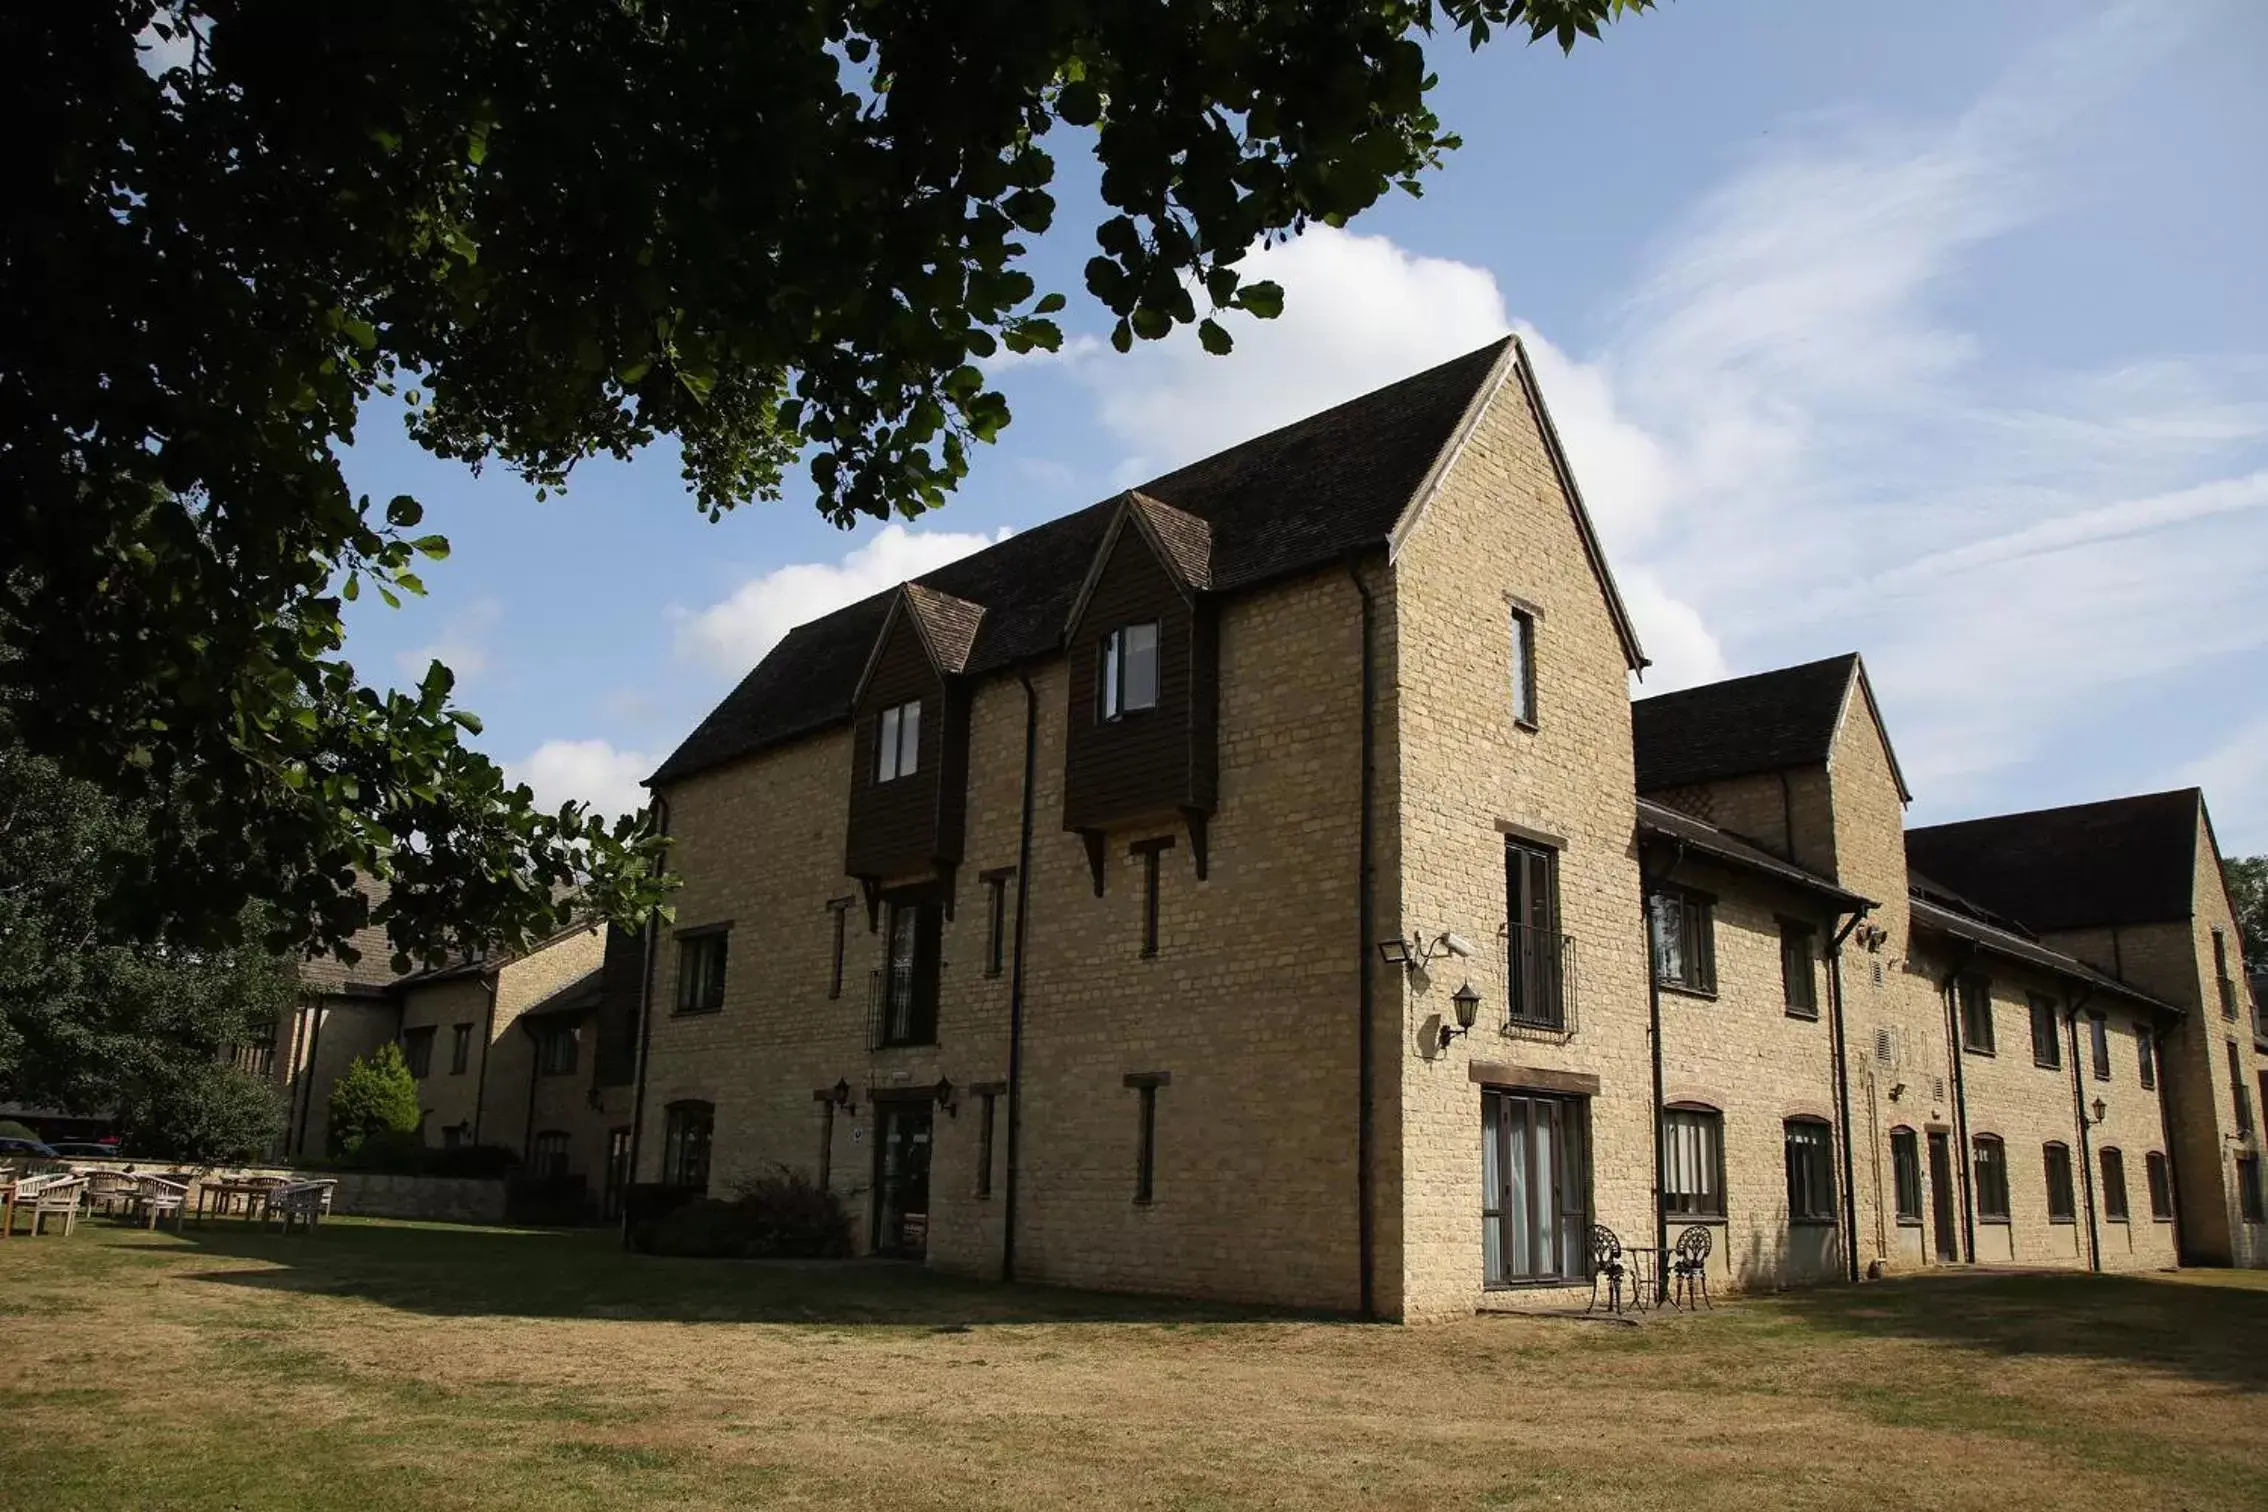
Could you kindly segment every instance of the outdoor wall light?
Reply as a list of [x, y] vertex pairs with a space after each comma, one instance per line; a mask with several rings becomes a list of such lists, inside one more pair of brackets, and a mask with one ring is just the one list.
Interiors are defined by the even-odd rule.
[[950, 1079], [941, 1077], [933, 1090], [934, 1099], [937, 1105], [950, 1116], [957, 1116], [956, 1090]]
[[1383, 961], [1389, 965], [1408, 966], [1411, 961], [1410, 948], [1407, 942], [1398, 937], [1378, 943], [1377, 948]]
[[1454, 1038], [1468, 1034], [1477, 1019], [1480, 996], [1468, 980], [1451, 997], [1457, 1027], [1453, 1028], [1445, 1024], [1440, 1028], [1440, 1047], [1445, 1050]]
[[1413, 971], [1425, 969], [1436, 956], [1444, 952], [1459, 958], [1467, 958], [1473, 954], [1473, 946], [1464, 937], [1453, 932], [1445, 932], [1429, 940], [1421, 938], [1405, 940], [1398, 937], [1377, 944], [1381, 957], [1388, 965], [1401, 965]]
[[2099, 1096], [2092, 1101], [2093, 1122], [2098, 1125], [2105, 1120], [2107, 1109], [2105, 1100]]
[[856, 1113], [851, 1097], [851, 1088], [846, 1080], [838, 1080], [827, 1100], [834, 1106], [843, 1109], [848, 1113]]

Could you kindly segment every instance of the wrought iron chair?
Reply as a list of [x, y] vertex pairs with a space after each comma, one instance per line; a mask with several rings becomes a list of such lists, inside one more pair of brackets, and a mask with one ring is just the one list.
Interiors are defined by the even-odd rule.
[[1586, 1312], [1597, 1308], [1599, 1284], [1603, 1277], [1607, 1284], [1609, 1312], [1620, 1313], [1623, 1309], [1623, 1292], [1628, 1270], [1621, 1242], [1612, 1229], [1602, 1225], [1593, 1225], [1590, 1231], [1591, 1297]]
[[1705, 1226], [1693, 1225], [1682, 1231], [1672, 1249], [1673, 1305], [1681, 1304], [1691, 1309], [1702, 1305], [1714, 1309], [1708, 1294], [1707, 1263], [1713, 1244], [1713, 1232]]

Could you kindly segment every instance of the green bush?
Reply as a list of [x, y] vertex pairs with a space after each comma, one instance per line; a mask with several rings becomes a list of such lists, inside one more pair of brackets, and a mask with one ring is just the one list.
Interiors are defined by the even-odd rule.
[[838, 1200], [800, 1172], [781, 1167], [775, 1173], [738, 1183], [732, 1200], [703, 1197], [678, 1207], [652, 1223], [651, 1252], [664, 1255], [736, 1258], [839, 1258], [852, 1253], [852, 1222]]
[[397, 1044], [383, 1044], [366, 1059], [357, 1057], [335, 1084], [329, 1099], [329, 1147], [335, 1155], [354, 1156], [371, 1137], [392, 1134], [416, 1135], [421, 1122], [418, 1089]]
[[0, 1138], [7, 1138], [38, 1141], [41, 1137], [28, 1126], [14, 1120], [0, 1119]]
[[240, 1164], [261, 1159], [282, 1134], [286, 1110], [282, 1094], [272, 1083], [236, 1067], [216, 1062], [197, 1062], [171, 1067], [163, 1074], [137, 1078], [123, 1089], [117, 1112], [127, 1132], [127, 1144], [139, 1154], [171, 1159], [203, 1166]]

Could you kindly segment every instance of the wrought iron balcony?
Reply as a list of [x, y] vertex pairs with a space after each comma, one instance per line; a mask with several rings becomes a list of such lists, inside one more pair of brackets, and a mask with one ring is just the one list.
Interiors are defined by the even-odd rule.
[[1577, 1026], [1577, 950], [1575, 936], [1512, 924], [1505, 931], [1506, 975], [1508, 991], [1506, 1032], [1572, 1034]]

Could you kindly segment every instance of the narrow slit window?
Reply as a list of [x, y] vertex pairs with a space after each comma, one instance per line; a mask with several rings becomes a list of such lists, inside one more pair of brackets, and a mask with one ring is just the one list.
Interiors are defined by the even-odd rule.
[[1531, 612], [1515, 606], [1509, 609], [1509, 670], [1511, 711], [1516, 724], [1533, 728], [1537, 723], [1537, 699], [1535, 657], [1535, 620]]
[[1143, 879], [1142, 904], [1141, 954], [1145, 958], [1155, 957], [1159, 952], [1160, 920], [1161, 854], [1172, 846], [1172, 837], [1161, 837], [1136, 843], [1130, 852], [1141, 864]]
[[978, 1198], [988, 1198], [992, 1192], [992, 1172], [995, 1137], [997, 1093], [987, 1091], [979, 1095], [979, 1119], [977, 1161], [973, 1195]]
[[2116, 1148], [2106, 1148], [2100, 1152], [2100, 1161], [2103, 1209], [2105, 1217], [2112, 1222], [2128, 1222], [2129, 1212], [2122, 1151]]
[[1011, 869], [989, 874], [985, 879], [987, 887], [987, 927], [985, 961], [985, 976], [997, 977], [1003, 974], [1008, 950], [1008, 894], [1016, 873]]
[[844, 977], [847, 927], [846, 921], [852, 899], [833, 899], [828, 905], [831, 937], [830, 952], [830, 970], [827, 996], [831, 1001], [841, 998]]
[[2100, 1012], [2089, 1015], [2090, 1051], [2091, 1072], [2094, 1079], [2106, 1081], [2111, 1079], [2112, 1073], [2108, 1018]]
[[1156, 1166], [1156, 1118], [1158, 1089], [1170, 1081], [1170, 1074], [1165, 1072], [1129, 1074], [1125, 1079], [1125, 1086], [1137, 1092], [1137, 1163], [1134, 1202], [1138, 1205], [1149, 1205], [1154, 1201]]

